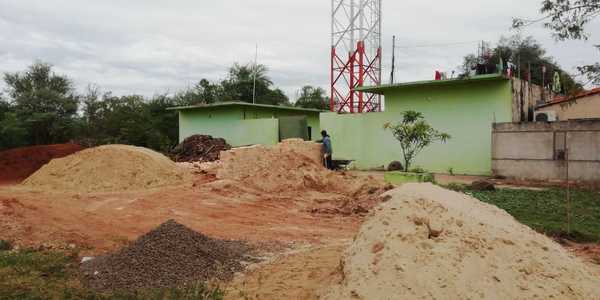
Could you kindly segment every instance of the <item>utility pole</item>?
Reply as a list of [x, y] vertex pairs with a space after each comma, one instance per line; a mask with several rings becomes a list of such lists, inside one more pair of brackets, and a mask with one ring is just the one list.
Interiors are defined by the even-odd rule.
[[256, 44], [255, 55], [254, 71], [253, 86], [253, 104], [256, 104], [256, 77], [258, 69], [257, 61], [258, 55], [258, 44]]
[[390, 78], [390, 83], [393, 84], [394, 84], [394, 80], [395, 64], [395, 41], [396, 39], [394, 34], [393, 38], [392, 53], [392, 62]]

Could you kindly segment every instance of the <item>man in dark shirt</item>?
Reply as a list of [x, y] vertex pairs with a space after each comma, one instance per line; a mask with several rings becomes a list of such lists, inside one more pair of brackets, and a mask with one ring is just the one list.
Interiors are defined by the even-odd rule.
[[324, 163], [325, 167], [331, 170], [333, 170], [332, 154], [332, 150], [331, 139], [327, 132], [324, 129], [321, 133], [321, 134], [323, 138], [322, 143], [323, 143]]

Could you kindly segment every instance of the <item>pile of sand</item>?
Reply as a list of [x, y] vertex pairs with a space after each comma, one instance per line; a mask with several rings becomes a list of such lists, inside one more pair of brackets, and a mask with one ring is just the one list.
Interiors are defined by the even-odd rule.
[[222, 152], [220, 157], [221, 163], [217, 172], [217, 178], [237, 181], [258, 189], [269, 192], [276, 192], [288, 190], [296, 190], [306, 188], [324, 188], [332, 172], [324, 168], [321, 162], [322, 156], [321, 151], [322, 145], [297, 139], [291, 139], [272, 146], [266, 146], [260, 145], [233, 149], [229, 151]]
[[215, 184], [222, 182], [228, 185], [236, 185], [262, 192], [284, 194], [308, 200], [316, 195], [318, 199], [306, 210], [318, 214], [339, 214], [344, 215], [363, 214], [382, 201], [378, 195], [389, 189], [383, 182], [377, 180], [371, 176], [355, 176], [341, 172], [332, 172], [324, 167], [322, 161], [322, 145], [297, 139], [290, 139], [273, 146], [257, 146], [238, 148], [229, 151], [221, 152], [221, 160], [217, 162], [201, 164], [200, 168], [203, 172], [215, 174], [218, 180]]
[[363, 225], [354, 242], [347, 250], [341, 263], [344, 280], [325, 293], [325, 299], [600, 299], [600, 284], [584, 264], [550, 239], [519, 223], [504, 211], [494, 206], [486, 204], [466, 195], [446, 190], [430, 184], [408, 184], [387, 193], [392, 198], [378, 207]]
[[63, 158], [53, 160], [24, 181], [22, 185], [27, 187], [48, 190], [87, 192], [138, 190], [146, 188], [183, 183], [188, 174], [168, 158], [161, 154], [145, 148], [121, 145], [108, 145], [85, 150]]

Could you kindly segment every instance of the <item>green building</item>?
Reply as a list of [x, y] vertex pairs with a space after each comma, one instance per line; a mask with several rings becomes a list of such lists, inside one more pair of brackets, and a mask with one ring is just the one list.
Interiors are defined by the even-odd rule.
[[402, 153], [398, 142], [389, 131], [383, 129], [385, 123], [395, 123], [401, 121], [403, 112], [409, 110], [421, 112], [429, 123], [436, 129], [450, 134], [452, 137], [446, 144], [436, 143], [423, 150], [417, 157], [412, 166], [419, 166], [429, 171], [446, 173], [451, 169], [458, 174], [486, 175], [491, 173], [491, 132], [493, 122], [511, 122], [513, 118], [513, 97], [511, 80], [499, 75], [484, 75], [462, 80], [423, 81], [361, 88], [362, 91], [384, 95], [385, 99], [384, 112], [360, 114], [321, 113], [321, 128], [328, 131], [332, 137], [334, 159], [348, 159], [355, 160], [354, 166], [359, 169], [367, 169], [380, 168], [395, 160], [402, 161]]
[[221, 103], [169, 108], [179, 112], [179, 140], [182, 141], [193, 134], [205, 134], [226, 139], [229, 144], [235, 147], [240, 146], [256, 144], [272, 145], [277, 143], [281, 140], [289, 138], [302, 138], [306, 140], [318, 139], [320, 130], [319, 110], [282, 106], [276, 106], [260, 104], [254, 104], [243, 102], [219, 102]]

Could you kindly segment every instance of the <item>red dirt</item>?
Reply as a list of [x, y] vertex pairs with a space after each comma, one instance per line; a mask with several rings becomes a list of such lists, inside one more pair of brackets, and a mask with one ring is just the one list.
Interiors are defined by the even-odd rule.
[[83, 194], [71, 193], [49, 193], [32, 190], [17, 186], [0, 187], [0, 239], [10, 240], [23, 247], [62, 247], [73, 244], [90, 249], [88, 254], [96, 254], [116, 249], [169, 219], [173, 219], [195, 230], [216, 238], [243, 240], [259, 244], [280, 244], [303, 243], [320, 244], [335, 240], [351, 238], [357, 229], [361, 216], [324, 215], [311, 213], [317, 203], [324, 202], [339, 195], [318, 192], [296, 191], [269, 194], [225, 181], [216, 181], [208, 175], [197, 175], [195, 184], [159, 188], [143, 191]]
[[20, 182], [28, 177], [50, 161], [55, 158], [59, 158], [67, 156], [83, 149], [80, 145], [68, 143], [69, 144], [43, 145], [11, 149], [0, 152], [0, 185], [5, 184], [15, 184]]

